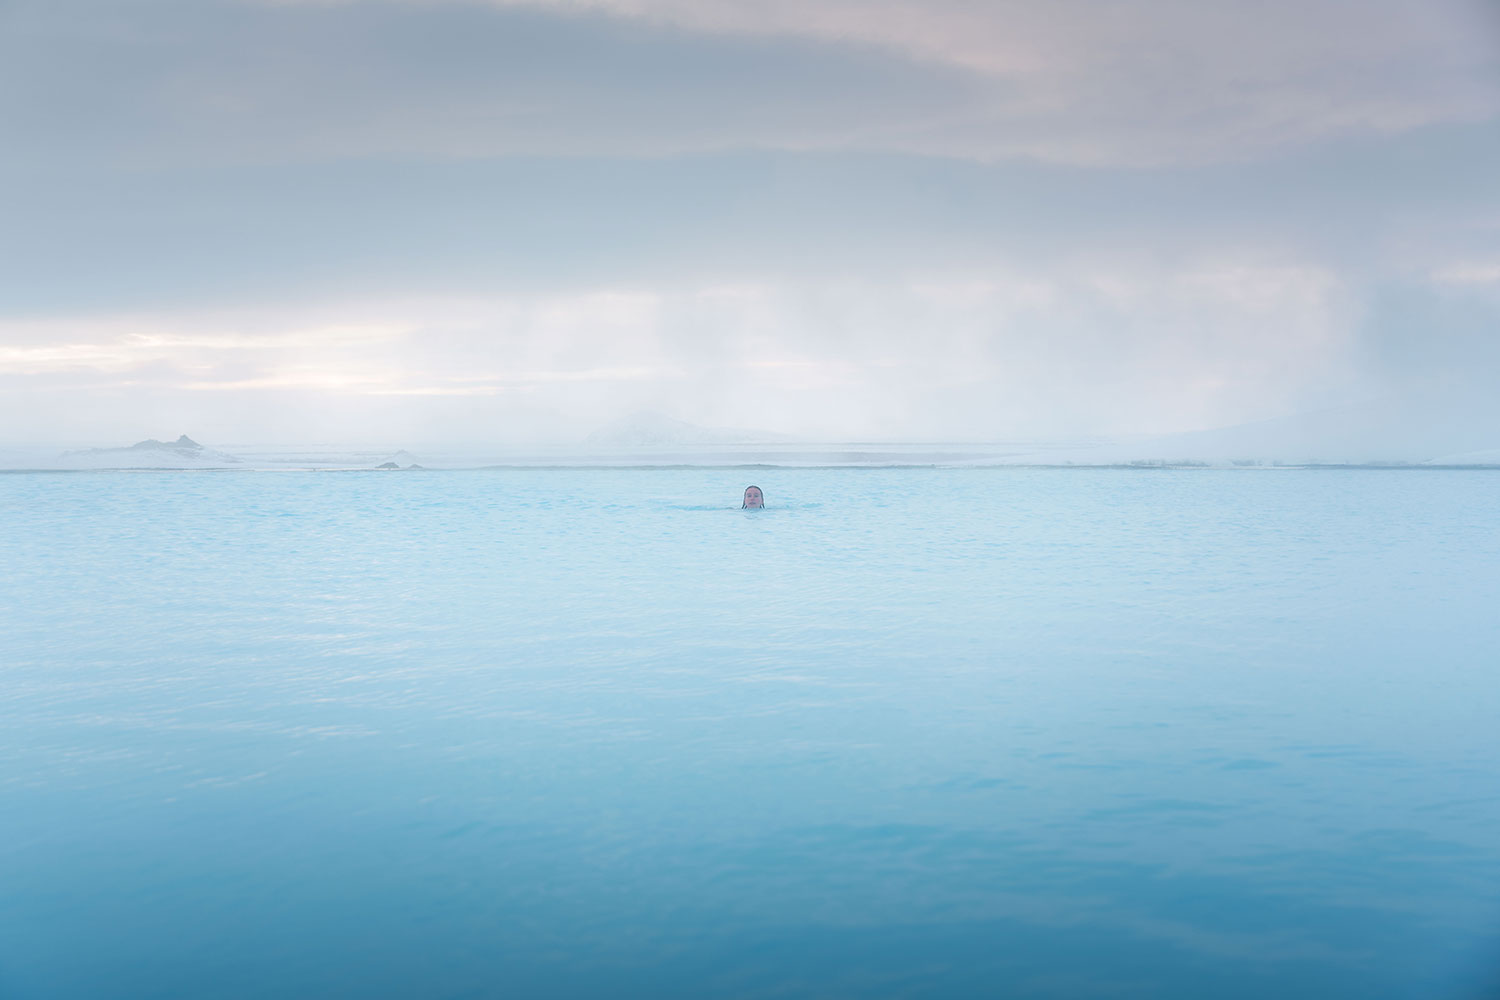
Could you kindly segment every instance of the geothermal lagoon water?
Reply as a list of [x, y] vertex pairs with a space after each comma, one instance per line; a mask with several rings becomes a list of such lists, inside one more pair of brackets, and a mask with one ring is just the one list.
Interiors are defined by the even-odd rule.
[[[0, 994], [8, 998], [109, 997], [1493, 997], [1500, 979], [1500, 473], [1479, 470], [778, 469], [0, 474]], [[765, 488], [769, 510], [735, 510], [749, 482]]]

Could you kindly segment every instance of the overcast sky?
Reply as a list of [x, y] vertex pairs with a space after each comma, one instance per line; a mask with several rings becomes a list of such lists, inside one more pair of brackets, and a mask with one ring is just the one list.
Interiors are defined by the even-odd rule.
[[188, 433], [208, 443], [330, 441], [408, 445], [577, 439], [606, 420], [645, 408], [701, 424], [754, 427], [820, 439], [963, 440], [1118, 436], [1211, 428], [1352, 404], [1418, 408], [1447, 405], [1500, 427], [1500, 4], [1485, 0], [1048, 0], [471, 0], [92, 0], [0, 0], [0, 443], [108, 444]]

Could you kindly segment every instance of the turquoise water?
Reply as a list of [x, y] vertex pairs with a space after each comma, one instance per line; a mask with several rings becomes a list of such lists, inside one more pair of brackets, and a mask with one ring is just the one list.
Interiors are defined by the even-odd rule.
[[[1175, 471], [996, 469], [621, 470], [401, 473], [0, 474], [0, 995], [10, 998], [102, 997], [1491, 997], [1500, 980], [1500, 473], [1449, 471]], [[765, 487], [766, 512], [735, 510], [748, 481]]]

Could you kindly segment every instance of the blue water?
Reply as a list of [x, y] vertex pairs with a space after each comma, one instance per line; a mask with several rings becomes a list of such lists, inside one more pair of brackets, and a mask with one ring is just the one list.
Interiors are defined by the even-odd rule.
[[[1495, 997], [1500, 976], [1500, 473], [1450, 471], [1177, 471], [994, 469], [684, 469], [354, 473], [0, 474], [0, 994], [7, 998], [128, 997]], [[734, 510], [750, 481], [766, 488], [768, 511]]]

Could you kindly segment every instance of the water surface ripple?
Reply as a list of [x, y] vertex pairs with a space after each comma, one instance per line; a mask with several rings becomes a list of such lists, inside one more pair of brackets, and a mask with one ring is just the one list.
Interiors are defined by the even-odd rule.
[[[1500, 615], [1500, 475], [1481, 472], [954, 469], [566, 470], [415, 473], [19, 474], [0, 476], [0, 989], [5, 997], [1239, 997], [1480, 998], [1500, 989]], [[747, 474], [767, 491], [766, 512], [735, 510]]]

